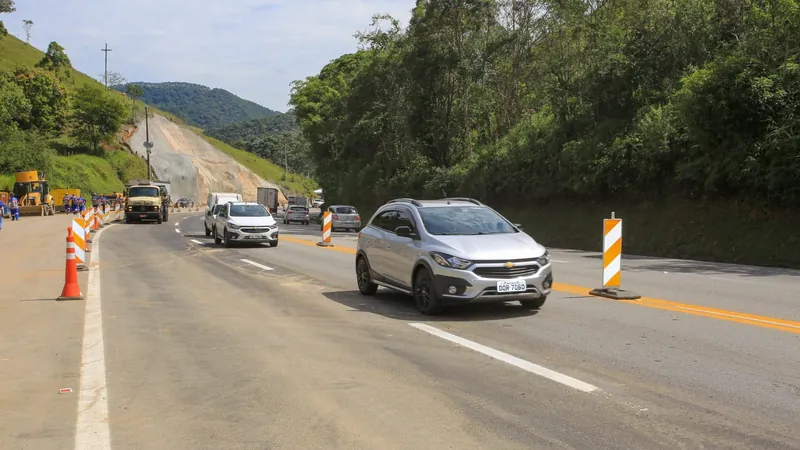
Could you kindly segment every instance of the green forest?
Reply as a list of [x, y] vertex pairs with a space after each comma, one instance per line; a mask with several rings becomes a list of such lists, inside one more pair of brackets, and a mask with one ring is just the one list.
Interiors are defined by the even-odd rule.
[[800, 200], [800, 10], [797, 0], [419, 0], [406, 29], [390, 16], [376, 16], [369, 31], [359, 34], [361, 49], [333, 60], [316, 75], [295, 83], [291, 102], [327, 198], [359, 206], [365, 212], [394, 197], [471, 196], [485, 201], [522, 223], [531, 234], [546, 245], [600, 250], [602, 220], [613, 211], [626, 222], [624, 247], [628, 253], [800, 267], [798, 228]]
[[[214, 89], [197, 84], [182, 82], [151, 83], [141, 82], [134, 82], [142, 89], [140, 100], [148, 104], [175, 115], [187, 124], [204, 129], [209, 128], [216, 128], [235, 123], [282, 114], [241, 98], [228, 91], [221, 89]], [[126, 85], [116, 85], [112, 88], [126, 92]]]
[[10, 35], [0, 33], [0, 191], [10, 189], [14, 181], [13, 172], [19, 170], [34, 170], [46, 172], [52, 188], [66, 187], [98, 192], [109, 192], [122, 190], [124, 180], [146, 176], [147, 170], [146, 163], [123, 148], [113, 137], [136, 113], [136, 109], [120, 95], [104, 89], [102, 85], [73, 69], [65, 49], [55, 42], [43, 53]]

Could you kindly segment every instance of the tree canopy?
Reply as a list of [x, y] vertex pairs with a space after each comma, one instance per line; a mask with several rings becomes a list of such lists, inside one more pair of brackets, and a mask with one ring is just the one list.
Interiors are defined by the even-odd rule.
[[[174, 114], [189, 124], [203, 128], [212, 128], [219, 127], [234, 123], [281, 114], [252, 102], [241, 98], [224, 89], [212, 89], [202, 85], [180, 82], [154, 83], [134, 82], [142, 88], [141, 100], [162, 110]], [[111, 87], [124, 92], [126, 85], [109, 82]]]
[[120, 128], [126, 119], [127, 109], [120, 100], [104, 89], [89, 85], [85, 85], [77, 91], [73, 103], [73, 136], [81, 143], [97, 151], [101, 141], [110, 139]]
[[626, 197], [644, 199], [675, 195], [694, 198], [747, 197], [784, 205], [800, 205], [800, 10], [797, 0], [754, 1], [750, 0], [418, 0], [408, 27], [402, 30], [391, 17], [377, 15], [370, 31], [360, 35], [363, 49], [330, 62], [319, 74], [294, 84], [291, 102], [314, 161], [320, 185], [340, 201], [372, 204], [401, 195], [439, 196], [443, 193], [475, 196], [506, 204], [525, 199]]

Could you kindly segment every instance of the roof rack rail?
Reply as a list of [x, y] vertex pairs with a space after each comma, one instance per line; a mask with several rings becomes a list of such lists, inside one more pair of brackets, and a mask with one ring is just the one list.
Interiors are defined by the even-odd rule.
[[397, 198], [399, 199], [394, 199], [387, 202], [387, 204], [401, 202], [405, 202], [410, 203], [417, 207], [420, 207], [424, 206], [418, 201], [414, 199], [410, 198]]
[[483, 206], [483, 204], [479, 201], [475, 199], [464, 197], [447, 197], [449, 198], [445, 198], [442, 200], [451, 201], [462, 201], [472, 203], [476, 205]]

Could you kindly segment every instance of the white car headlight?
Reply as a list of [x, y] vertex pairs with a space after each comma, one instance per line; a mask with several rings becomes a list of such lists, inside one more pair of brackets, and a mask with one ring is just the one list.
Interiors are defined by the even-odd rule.
[[467, 260], [447, 254], [435, 252], [431, 252], [430, 254], [433, 260], [440, 266], [458, 269], [466, 269], [472, 265], [474, 262]]
[[239, 229], [240, 227], [240, 226], [234, 223], [230, 222], [228, 222], [228, 227], [232, 229]]
[[549, 253], [550, 252], [546, 251], [545, 252], [542, 256], [538, 257], [536, 261], [539, 265], [543, 267], [549, 264], [550, 260], [549, 259]]

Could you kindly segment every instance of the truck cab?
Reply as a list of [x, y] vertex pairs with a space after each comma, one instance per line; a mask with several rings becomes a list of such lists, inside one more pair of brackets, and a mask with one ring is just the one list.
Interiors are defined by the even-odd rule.
[[160, 187], [148, 181], [141, 181], [127, 188], [127, 201], [125, 207], [125, 213], [126, 223], [131, 223], [135, 221], [140, 222], [147, 220], [154, 220], [159, 224], [163, 223], [162, 199]]

